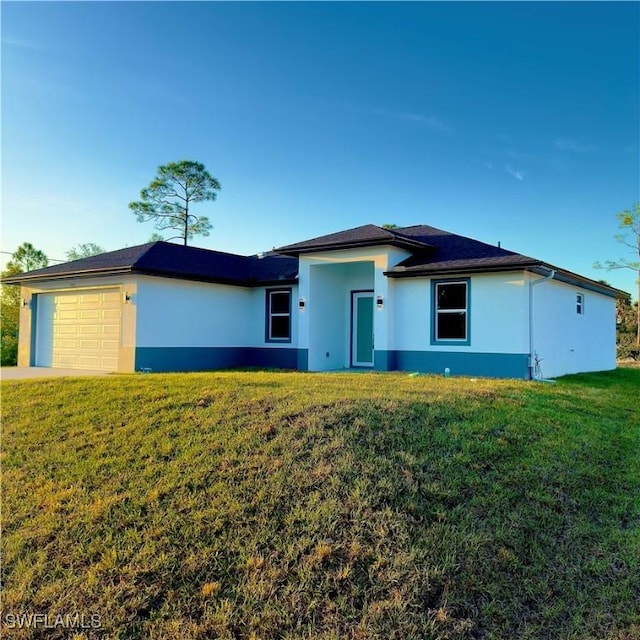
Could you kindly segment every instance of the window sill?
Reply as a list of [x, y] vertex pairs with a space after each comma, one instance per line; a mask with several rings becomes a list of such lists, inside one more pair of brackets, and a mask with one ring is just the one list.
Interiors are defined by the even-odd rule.
[[470, 340], [431, 340], [430, 345], [433, 346], [446, 346], [450, 347], [451, 346], [466, 347], [470, 346]]

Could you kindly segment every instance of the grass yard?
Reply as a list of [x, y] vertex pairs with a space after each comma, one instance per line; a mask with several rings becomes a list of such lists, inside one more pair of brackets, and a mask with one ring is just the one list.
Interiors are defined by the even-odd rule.
[[[327, 374], [243, 372], [30, 380], [2, 383], [2, 486], [3, 622], [11, 638], [398, 640], [429, 639], [640, 639], [640, 369], [569, 377], [552, 384], [381, 374]], [[16, 625], [14, 615], [36, 614], [84, 616], [73, 631], [54, 624]], [[100, 628], [79, 629], [93, 614]]]

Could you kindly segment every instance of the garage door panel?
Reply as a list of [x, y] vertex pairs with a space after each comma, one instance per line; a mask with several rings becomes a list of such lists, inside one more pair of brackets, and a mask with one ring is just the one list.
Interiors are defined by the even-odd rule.
[[41, 294], [38, 299], [38, 305], [36, 333], [36, 365], [45, 366], [108, 370], [117, 370], [120, 341], [121, 311], [121, 295], [118, 289], [83, 292], [61, 292], [53, 294]]
[[58, 348], [62, 352], [68, 350], [77, 350], [80, 346], [80, 341], [73, 339], [60, 339], [54, 342], [54, 348]]
[[79, 311], [75, 309], [70, 309], [72, 308], [66, 309], [63, 308], [56, 312], [56, 318], [63, 321], [69, 320], [76, 321], [79, 317]]
[[62, 335], [77, 334], [79, 333], [79, 327], [75, 325], [70, 324], [68, 325], [62, 325], [58, 327], [55, 333]]
[[102, 333], [106, 335], [112, 336], [115, 335], [119, 335], [119, 326], [117, 325], [106, 325], [106, 324], [102, 326]]
[[80, 340], [78, 346], [79, 350], [98, 350], [102, 347], [104, 347], [104, 343], [99, 340]]
[[98, 325], [82, 325], [77, 327], [77, 332], [81, 335], [95, 335], [101, 333], [101, 327]]

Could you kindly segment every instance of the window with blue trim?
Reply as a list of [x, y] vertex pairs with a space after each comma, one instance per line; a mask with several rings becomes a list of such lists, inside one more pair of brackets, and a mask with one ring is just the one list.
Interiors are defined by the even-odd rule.
[[469, 339], [469, 280], [457, 280], [455, 281], [442, 281], [434, 283], [434, 323], [433, 336], [434, 342], [468, 343]]
[[278, 290], [267, 290], [266, 295], [266, 313], [267, 317], [266, 338], [268, 342], [291, 342], [291, 289], [280, 289]]

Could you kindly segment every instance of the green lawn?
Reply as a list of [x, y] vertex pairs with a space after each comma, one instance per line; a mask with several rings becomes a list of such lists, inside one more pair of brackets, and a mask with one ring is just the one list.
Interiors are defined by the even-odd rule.
[[295, 639], [324, 640], [501, 639], [640, 639], [640, 369], [619, 369], [615, 372], [568, 377], [553, 384], [381, 374], [326, 374], [239, 372], [14, 381], [2, 383], [2, 483], [3, 623], [22, 613], [99, 615], [100, 630], [10, 628], [12, 638]]

